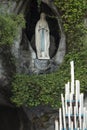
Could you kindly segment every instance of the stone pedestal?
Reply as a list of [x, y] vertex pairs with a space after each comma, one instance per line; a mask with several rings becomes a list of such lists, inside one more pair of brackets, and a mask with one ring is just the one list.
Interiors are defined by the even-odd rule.
[[35, 67], [40, 70], [46, 70], [47, 69], [49, 65], [49, 61], [45, 59], [46, 60], [41, 59], [43, 60], [39, 59], [41, 60], [38, 59], [35, 59], [35, 63], [34, 61], [35, 65]]

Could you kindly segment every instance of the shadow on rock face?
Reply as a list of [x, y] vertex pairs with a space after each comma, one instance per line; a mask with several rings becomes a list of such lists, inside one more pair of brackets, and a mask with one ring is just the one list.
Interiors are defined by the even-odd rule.
[[11, 108], [2, 106], [0, 106], [0, 130], [19, 130], [19, 126], [20, 126], [19, 120], [16, 109]]
[[32, 130], [54, 130], [54, 122], [56, 117], [58, 117], [58, 110], [55, 109], [55, 110], [49, 106], [39, 105], [41, 106], [39, 106], [32, 108], [28, 109], [30, 108], [24, 108], [24, 110], [27, 116], [32, 123]]
[[31, 123], [27, 117], [27, 115], [25, 113], [22, 108], [17, 108], [12, 106], [10, 107], [3, 105], [4, 106], [0, 105], [0, 130], [31, 130]]

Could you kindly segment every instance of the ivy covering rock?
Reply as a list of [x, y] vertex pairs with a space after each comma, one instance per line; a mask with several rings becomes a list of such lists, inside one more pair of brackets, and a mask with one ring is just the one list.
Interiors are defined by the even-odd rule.
[[73, 59], [75, 63], [75, 79], [79, 79], [81, 82], [81, 91], [85, 93], [87, 92], [87, 81], [86, 83], [87, 75], [87, 56], [86, 58], [87, 52], [87, 48], [81, 48], [80, 50], [74, 51], [70, 53], [65, 56], [65, 59], [63, 63], [60, 68], [59, 68], [57, 72], [49, 74], [43, 75], [34, 75], [30, 76], [26, 75], [19, 75], [17, 74], [14, 78], [14, 80], [12, 84], [13, 90], [12, 88], [13, 95], [12, 100], [17, 106], [26, 105], [30, 107], [31, 106], [36, 106], [40, 104], [49, 104], [53, 106], [54, 107], [59, 107], [61, 105], [60, 102], [60, 94], [64, 92], [65, 83], [68, 81], [70, 81], [70, 61]]

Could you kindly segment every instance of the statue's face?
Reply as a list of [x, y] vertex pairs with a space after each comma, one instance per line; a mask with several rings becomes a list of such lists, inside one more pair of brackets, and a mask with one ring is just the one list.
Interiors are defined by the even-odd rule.
[[45, 13], [41, 13], [40, 17], [41, 19], [45, 19]]

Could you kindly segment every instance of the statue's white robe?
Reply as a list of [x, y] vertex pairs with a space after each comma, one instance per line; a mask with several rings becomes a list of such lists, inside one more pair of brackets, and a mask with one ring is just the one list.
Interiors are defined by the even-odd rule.
[[41, 19], [37, 22], [35, 30], [35, 42], [37, 53], [38, 60], [39, 59], [50, 59], [49, 54], [50, 39], [49, 34], [49, 29], [48, 24], [44, 18], [43, 20]]

